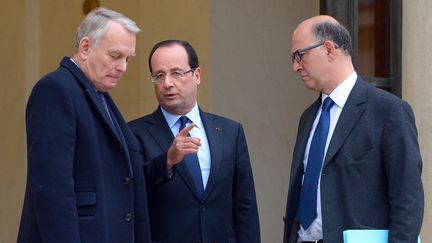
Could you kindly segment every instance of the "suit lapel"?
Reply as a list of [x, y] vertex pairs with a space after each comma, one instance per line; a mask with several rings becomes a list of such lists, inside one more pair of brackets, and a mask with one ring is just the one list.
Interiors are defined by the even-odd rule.
[[[167, 152], [173, 141], [174, 137], [169, 126], [168, 125], [159, 107], [153, 114], [149, 120], [152, 125], [152, 129], [148, 130], [154, 140], [158, 143], [162, 151]], [[186, 164], [182, 160], [182, 162], [176, 165], [175, 169], [176, 171], [196, 197], [199, 198], [197, 190]]]
[[293, 156], [293, 162], [294, 160], [293, 167], [294, 165], [293, 171], [303, 174], [304, 172], [303, 160], [309, 136], [318, 110], [321, 104], [321, 96], [319, 96], [316, 102], [305, 112], [304, 116], [303, 121], [300, 122], [299, 135], [298, 133], [296, 145]]
[[327, 166], [333, 157], [341, 147], [352, 130], [362, 115], [365, 109], [366, 95], [366, 85], [363, 80], [359, 77], [356, 82], [344, 106], [340, 116], [337, 123], [333, 134], [326, 154], [326, 158], [324, 162], [323, 169]]
[[64, 57], [61, 62], [60, 65], [65, 68], [69, 70], [83, 89], [91, 105], [96, 111], [96, 115], [100, 118], [102, 122], [112, 134], [116, 139], [120, 139], [117, 136], [113, 126], [107, 113], [98, 95], [94, 86], [77, 65], [71, 61], [69, 57]]
[[[130, 174], [131, 175], [133, 175], [133, 171], [131, 163], [130, 164], [131, 160], [129, 149], [131, 146], [127, 143], [131, 141], [130, 140], [129, 131], [125, 121], [108, 93], [105, 96], [107, 102], [110, 107], [112, 116], [114, 116], [111, 118], [116, 120], [112, 122], [116, 122], [120, 130], [119, 132], [116, 132], [112, 129], [116, 129], [115, 127], [111, 126], [111, 130], [114, 134], [118, 141], [123, 147], [124, 149], [123, 151], [128, 161], [129, 161], [128, 166]], [[110, 125], [113, 125], [110, 118], [108, 117]], [[105, 107], [102, 108], [105, 109]], [[108, 112], [103, 112], [106, 113]], [[121, 137], [118, 136], [123, 136]]]
[[162, 151], [163, 151], [167, 152], [170, 146], [173, 141], [174, 137], [161, 111], [159, 107], [151, 116], [149, 121], [152, 125], [151, 130], [150, 128], [149, 132], [154, 140], [158, 143]]
[[[111, 132], [112, 132], [119, 142], [123, 145], [124, 149], [128, 149], [126, 147], [126, 141], [124, 141], [124, 136], [123, 138], [119, 137], [124, 134], [124, 127], [122, 127], [121, 122], [124, 121], [121, 115], [113, 101], [108, 93], [106, 93], [101, 95], [105, 96], [104, 97], [108, 107], [108, 111], [105, 107], [101, 99], [100, 94], [96, 94], [97, 101], [95, 101], [99, 103], [99, 111], [101, 111], [102, 112], [106, 122], [109, 124]], [[118, 132], [115, 123], [118, 125], [118, 129], [121, 129]]]
[[208, 196], [213, 188], [215, 184], [216, 176], [217, 175], [221, 165], [221, 157], [223, 142], [223, 134], [222, 127], [216, 123], [217, 118], [206, 113], [200, 110], [200, 113], [206, 134], [209, 145], [210, 152], [211, 158], [211, 164], [209, 178], [203, 196], [204, 201]]
[[[127, 130], [126, 123], [123, 118], [121, 114], [116, 106], [114, 102], [108, 93], [107, 93], [105, 94], [104, 94], [107, 104], [110, 108], [113, 121], [113, 123], [117, 124], [120, 131], [116, 132], [115, 133], [115, 134], [117, 138], [121, 143], [126, 151], [128, 151], [128, 146], [126, 137], [127, 135]], [[110, 123], [113, 125], [110, 118], [108, 117]], [[116, 129], [115, 126], [114, 129]]]

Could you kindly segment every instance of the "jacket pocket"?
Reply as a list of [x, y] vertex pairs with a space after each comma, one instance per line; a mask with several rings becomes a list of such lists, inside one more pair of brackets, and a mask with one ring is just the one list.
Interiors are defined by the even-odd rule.
[[87, 216], [94, 216], [96, 213], [96, 203], [97, 201], [95, 192], [76, 192], [76, 201], [78, 216], [82, 217]]

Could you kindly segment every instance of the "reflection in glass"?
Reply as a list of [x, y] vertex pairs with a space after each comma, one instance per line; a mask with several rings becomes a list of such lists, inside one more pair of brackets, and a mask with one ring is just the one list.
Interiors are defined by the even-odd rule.
[[390, 48], [390, 42], [389, 37], [390, 33], [389, 16], [389, 0], [358, 0], [358, 17], [359, 15], [358, 24], [358, 65], [359, 73], [366, 76], [375, 77], [381, 77], [385, 78], [390, 76], [390, 62], [389, 58]]

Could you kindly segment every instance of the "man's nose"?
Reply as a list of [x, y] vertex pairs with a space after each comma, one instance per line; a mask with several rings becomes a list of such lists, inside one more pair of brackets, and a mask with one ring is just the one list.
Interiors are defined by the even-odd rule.
[[164, 87], [171, 87], [173, 84], [175, 80], [175, 79], [170, 76], [172, 75], [167, 74], [169, 75], [166, 75], [164, 80], [163, 83]]
[[120, 63], [117, 64], [117, 69], [122, 72], [126, 72], [128, 63], [127, 60], [121, 60]]
[[292, 70], [293, 72], [297, 72], [301, 70], [302, 69], [302, 65], [298, 62], [294, 60], [293, 64], [292, 65]]

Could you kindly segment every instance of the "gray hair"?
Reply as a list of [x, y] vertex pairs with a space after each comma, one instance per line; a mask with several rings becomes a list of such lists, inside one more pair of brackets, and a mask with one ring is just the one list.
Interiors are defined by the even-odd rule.
[[81, 23], [77, 30], [76, 35], [76, 47], [79, 47], [79, 44], [83, 37], [89, 37], [92, 41], [94, 46], [98, 46], [97, 45], [99, 41], [106, 31], [108, 27], [111, 20], [116, 21], [124, 26], [128, 30], [134, 33], [137, 33], [141, 31], [134, 21], [122, 14], [108, 9], [103, 7], [99, 7], [91, 11], [84, 19]]
[[324, 41], [329, 40], [333, 42], [337, 47], [344, 51], [347, 55], [352, 56], [353, 52], [352, 42], [350, 34], [348, 30], [338, 22], [327, 21], [323, 22], [317, 24], [312, 27], [312, 32], [315, 38], [319, 41]]

